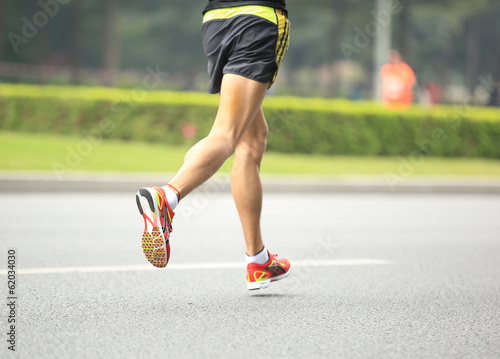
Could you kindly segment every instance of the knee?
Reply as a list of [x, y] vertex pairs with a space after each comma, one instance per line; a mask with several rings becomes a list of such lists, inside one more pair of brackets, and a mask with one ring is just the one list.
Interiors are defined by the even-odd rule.
[[236, 150], [239, 154], [244, 156], [248, 159], [260, 163], [265, 152], [267, 147], [267, 140], [269, 131], [267, 125], [258, 132], [253, 135], [250, 139], [248, 137], [239, 143]]
[[266, 149], [267, 143], [267, 137], [263, 137], [251, 142], [243, 141], [238, 144], [235, 151], [236, 156], [250, 162], [260, 163]]
[[219, 148], [219, 150], [225, 153], [227, 157], [231, 156], [235, 152], [237, 145], [237, 138], [232, 134], [228, 132], [220, 131], [211, 131], [207, 138], [209, 141]]

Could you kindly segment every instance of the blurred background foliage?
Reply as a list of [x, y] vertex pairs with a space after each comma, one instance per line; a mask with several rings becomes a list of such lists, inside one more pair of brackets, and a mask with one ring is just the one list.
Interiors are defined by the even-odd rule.
[[[206, 61], [201, 47], [200, 30], [204, 1], [158, 0], [133, 1], [129, 0], [40, 0], [0, 0], [0, 82], [18, 82], [101, 85], [132, 87], [141, 82], [147, 66], [169, 73], [160, 88], [178, 90], [206, 90]], [[497, 84], [500, 80], [500, 2], [496, 0], [394, 0], [402, 8], [393, 18], [392, 47], [398, 49], [417, 75], [420, 89], [431, 81], [444, 89], [443, 102], [459, 102], [485, 81]], [[342, 97], [357, 99], [371, 98], [373, 67], [373, 37], [368, 35], [368, 43], [346, 58], [343, 44], [353, 45], [357, 34], [365, 31], [367, 25], [374, 21], [375, 0], [287, 0], [292, 27], [291, 45], [283, 66], [274, 93], [307, 96]]]
[[[266, 99], [263, 105], [270, 132], [267, 143], [267, 149], [274, 152], [325, 155], [375, 156], [444, 157], [462, 157], [500, 159], [500, 109], [474, 106], [441, 105], [431, 108], [416, 105], [405, 111], [392, 111], [369, 101], [357, 102], [341, 99], [303, 98], [280, 96], [273, 96]], [[196, 92], [176, 91], [153, 91], [139, 100], [134, 100], [130, 89], [106, 88], [102, 87], [46, 86], [19, 84], [1, 84], [0, 89], [0, 130], [4, 131], [43, 134], [80, 135], [108, 139], [175, 145], [193, 145], [209, 132], [218, 107], [218, 96]], [[185, 132], [190, 126], [194, 130], [190, 136]]]

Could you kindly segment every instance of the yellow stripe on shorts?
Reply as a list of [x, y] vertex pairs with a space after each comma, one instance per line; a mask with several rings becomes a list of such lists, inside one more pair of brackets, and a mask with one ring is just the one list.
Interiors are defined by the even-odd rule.
[[[283, 10], [279, 9], [275, 9], [275, 14], [277, 22], [278, 30], [278, 39], [276, 47], [276, 61], [279, 69], [279, 67], [287, 51], [289, 46], [290, 36], [290, 23]], [[277, 78], [278, 71], [276, 71], [272, 80], [269, 85], [270, 88]]]
[[278, 24], [277, 16], [274, 8], [269, 7], [265, 6], [253, 5], [245, 6], [226, 8], [210, 10], [211, 11], [206, 12], [203, 18], [203, 23], [213, 20], [224, 19], [228, 19], [236, 16], [243, 15], [253, 15], [258, 16], [267, 20], [275, 24]]

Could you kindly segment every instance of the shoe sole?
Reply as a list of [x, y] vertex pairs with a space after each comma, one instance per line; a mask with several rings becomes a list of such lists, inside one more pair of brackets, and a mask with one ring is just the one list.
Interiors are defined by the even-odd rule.
[[264, 281], [250, 282], [247, 283], [247, 289], [250, 290], [255, 290], [264, 289], [269, 287], [271, 283], [279, 280], [284, 279], [288, 276], [290, 272], [291, 267], [287, 272], [281, 275], [268, 279]]
[[[140, 213], [143, 217], [145, 224], [144, 232], [142, 236], [142, 246], [143, 252], [150, 263], [156, 267], [163, 268], [167, 265], [169, 258], [169, 242], [168, 233], [166, 239], [160, 227], [161, 227], [158, 216], [159, 212], [157, 204], [149, 190], [145, 188], [141, 188], [136, 195], [136, 202]], [[153, 221], [151, 232], [147, 231], [147, 217]]]

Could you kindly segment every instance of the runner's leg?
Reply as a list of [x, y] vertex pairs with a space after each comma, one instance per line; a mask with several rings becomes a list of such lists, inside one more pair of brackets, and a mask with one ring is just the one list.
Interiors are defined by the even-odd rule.
[[234, 152], [237, 144], [256, 116], [267, 91], [267, 85], [238, 75], [230, 74], [224, 74], [220, 94], [220, 100], [218, 112], [212, 128], [208, 136], [199, 142], [189, 150], [185, 157], [184, 163], [169, 184], [178, 190], [182, 198], [211, 177]]
[[247, 255], [253, 256], [263, 249], [263, 242], [261, 237], [260, 222], [262, 203], [262, 186], [260, 176], [260, 166], [263, 155], [265, 151], [268, 128], [262, 109], [260, 108], [253, 121], [238, 143], [235, 152], [234, 161], [231, 176], [231, 187], [234, 199], [240, 218], [244, 233], [246, 250]]

